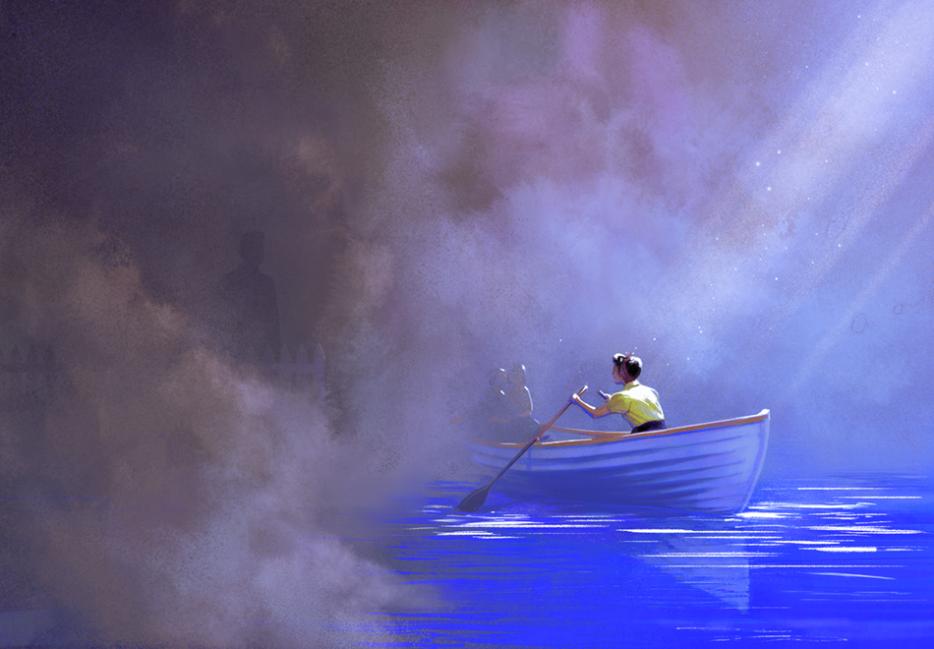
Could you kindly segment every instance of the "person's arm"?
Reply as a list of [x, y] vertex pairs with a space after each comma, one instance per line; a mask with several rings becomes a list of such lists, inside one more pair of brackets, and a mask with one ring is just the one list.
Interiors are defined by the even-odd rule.
[[575, 392], [570, 399], [578, 405], [589, 415], [593, 418], [599, 418], [608, 415], [612, 412], [609, 407], [608, 403], [602, 405], [597, 407], [591, 405], [585, 401]]

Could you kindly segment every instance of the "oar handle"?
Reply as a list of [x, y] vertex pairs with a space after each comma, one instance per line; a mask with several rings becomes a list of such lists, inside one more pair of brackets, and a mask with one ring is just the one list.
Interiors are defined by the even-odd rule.
[[[555, 423], [573, 403], [573, 399], [569, 399], [566, 405], [547, 422], [539, 427], [534, 437], [529, 443], [530, 446], [539, 440], [541, 436], [551, 428]], [[578, 396], [585, 393], [588, 389], [588, 385], [584, 384], [576, 393]]]
[[[459, 509], [466, 511], [475, 511], [481, 507], [489, 491], [495, 482], [527, 452], [540, 438], [545, 432], [551, 428], [554, 424], [574, 402], [570, 397], [565, 405], [547, 422], [539, 427], [534, 436], [524, 445], [501, 471], [484, 487], [476, 490], [467, 496], [459, 505]], [[580, 395], [587, 391], [588, 385], [584, 384], [575, 394]]]
[[[491, 482], [490, 487], [494, 483], [531, 447], [538, 442], [542, 435], [549, 430], [574, 402], [570, 398], [567, 403], [548, 421], [544, 424], [540, 425], [535, 434], [512, 459], [497, 475]], [[588, 387], [586, 384], [575, 394], [581, 394], [587, 391]]]
[[[568, 400], [566, 405], [550, 420], [543, 425], [539, 427], [533, 442], [538, 440], [547, 430], [551, 428], [554, 424], [574, 402], [573, 397]], [[583, 394], [588, 390], [589, 385], [585, 384], [573, 394], [579, 396]]]

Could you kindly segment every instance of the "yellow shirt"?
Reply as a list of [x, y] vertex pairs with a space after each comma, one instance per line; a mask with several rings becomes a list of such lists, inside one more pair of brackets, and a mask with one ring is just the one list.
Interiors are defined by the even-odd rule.
[[622, 415], [635, 427], [647, 422], [664, 419], [664, 414], [658, 398], [658, 393], [653, 388], [640, 384], [637, 379], [625, 384], [622, 390], [611, 395], [607, 403], [610, 411]]

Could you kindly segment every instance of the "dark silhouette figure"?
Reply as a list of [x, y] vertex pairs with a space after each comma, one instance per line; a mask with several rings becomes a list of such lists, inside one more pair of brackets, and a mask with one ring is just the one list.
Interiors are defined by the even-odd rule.
[[221, 325], [225, 350], [235, 358], [248, 362], [278, 361], [280, 350], [279, 314], [274, 280], [259, 270], [264, 258], [264, 234], [260, 231], [250, 231], [241, 236], [240, 247], [241, 264], [224, 277], [219, 288], [219, 295], [223, 311], [223, 321]]
[[471, 413], [469, 422], [474, 436], [480, 439], [492, 441], [526, 441], [537, 431], [539, 424], [532, 416], [532, 402], [529, 390], [526, 385], [525, 366], [518, 364], [509, 371], [502, 368], [496, 369], [490, 377], [489, 388]]

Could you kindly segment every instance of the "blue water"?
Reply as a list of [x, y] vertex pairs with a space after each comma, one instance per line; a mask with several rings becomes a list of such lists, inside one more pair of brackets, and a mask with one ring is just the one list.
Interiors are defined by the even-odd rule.
[[511, 502], [498, 494], [490, 495], [489, 510], [468, 516], [451, 508], [476, 484], [441, 483], [424, 499], [386, 523], [386, 538], [393, 567], [410, 583], [431, 591], [433, 604], [421, 610], [395, 611], [375, 616], [394, 631], [398, 642], [373, 646], [539, 647], [806, 646], [934, 646], [934, 480], [910, 475], [852, 475], [815, 480], [775, 480], [760, 484], [747, 511], [735, 516], [665, 516]]

